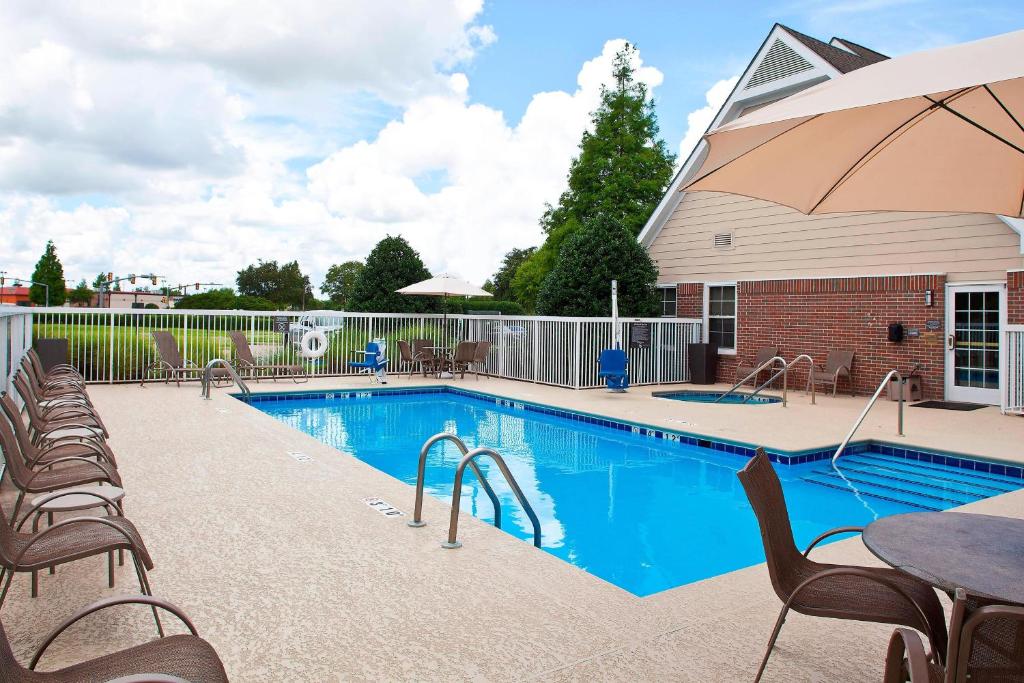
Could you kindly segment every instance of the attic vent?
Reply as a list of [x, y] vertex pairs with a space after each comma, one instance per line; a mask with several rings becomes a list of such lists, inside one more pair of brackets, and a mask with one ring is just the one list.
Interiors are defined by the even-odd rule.
[[714, 235], [713, 240], [713, 246], [717, 249], [723, 249], [733, 247], [733, 233], [719, 233]]
[[788, 45], [780, 39], [776, 40], [744, 87], [744, 90], [753, 88], [762, 84], [781, 79], [813, 68], [812, 64], [802, 57]]

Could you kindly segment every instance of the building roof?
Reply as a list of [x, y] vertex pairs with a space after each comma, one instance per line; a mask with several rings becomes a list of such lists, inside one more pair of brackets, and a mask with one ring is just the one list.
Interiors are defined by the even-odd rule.
[[785, 25], [780, 26], [801, 43], [843, 74], [886, 59], [889, 57], [844, 39], [833, 38], [832, 42], [839, 42], [843, 47], [838, 47], [799, 32]]

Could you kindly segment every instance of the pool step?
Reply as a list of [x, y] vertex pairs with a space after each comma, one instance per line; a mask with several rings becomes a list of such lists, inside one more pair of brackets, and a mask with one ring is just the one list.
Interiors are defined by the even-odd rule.
[[873, 464], [903, 471], [907, 471], [927, 476], [941, 477], [993, 487], [1003, 492], [1020, 489], [1024, 484], [1020, 479], [986, 472], [978, 472], [948, 465], [910, 460], [896, 456], [873, 453], [858, 453], [860, 454], [844, 455], [839, 462], [842, 466], [848, 458], [852, 461], [869, 462]]
[[939, 486], [952, 490], [958, 490], [986, 497], [1011, 491], [1020, 488], [1021, 482], [1001, 481], [973, 475], [970, 471], [957, 471], [953, 468], [943, 469], [927, 469], [916, 467], [912, 464], [894, 462], [858, 455], [840, 458], [838, 465], [843, 472], [863, 472], [907, 482]]
[[946, 495], [940, 491], [932, 493], [908, 490], [900, 486], [900, 482], [881, 483], [846, 475], [845, 479], [834, 471], [828, 472], [823, 470], [813, 472], [803, 477], [805, 482], [876, 498], [909, 505], [928, 510], [942, 510], [972, 501]]

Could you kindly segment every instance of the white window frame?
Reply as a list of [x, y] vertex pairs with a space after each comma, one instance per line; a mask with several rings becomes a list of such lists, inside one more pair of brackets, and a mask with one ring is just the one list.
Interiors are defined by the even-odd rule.
[[[659, 317], [668, 318], [678, 317], [678, 285], [658, 285], [657, 287], [660, 291], [659, 303], [662, 312], [659, 315]], [[675, 301], [675, 314], [671, 316], [664, 314], [664, 296], [663, 294], [664, 290], [669, 290], [673, 293], [673, 297]]]
[[739, 332], [739, 305], [738, 286], [736, 281], [727, 281], [725, 282], [710, 282], [704, 283], [703, 293], [702, 316], [702, 335], [704, 344], [709, 342], [710, 287], [734, 287], [734, 293], [735, 309], [734, 314], [734, 348], [728, 349], [719, 347], [718, 351], [719, 355], [733, 356], [737, 355], [737, 351]]

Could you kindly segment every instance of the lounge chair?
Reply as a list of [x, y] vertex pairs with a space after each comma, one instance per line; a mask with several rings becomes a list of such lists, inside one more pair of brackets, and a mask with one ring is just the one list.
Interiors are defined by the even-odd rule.
[[[190, 360], [183, 358], [171, 333], [166, 331], [153, 331], [152, 336], [156, 345], [159, 358], [144, 369], [140, 386], [144, 386], [151, 372], [164, 372], [164, 378], [165, 384], [173, 379], [179, 387], [182, 380], [197, 379], [202, 377], [205, 368], [200, 367]], [[215, 380], [225, 380], [230, 381], [230, 377], [224, 368], [215, 368], [212, 374]]]
[[[738, 382], [750, 375], [757, 369], [778, 355], [778, 347], [764, 347], [758, 350], [752, 365], [738, 365], [736, 369], [735, 381]], [[771, 368], [766, 368], [752, 377], [755, 388], [760, 385], [760, 377], [763, 372], [767, 371], [771, 372]]]
[[[111, 516], [80, 516], [64, 519], [33, 534], [23, 533], [7, 523], [6, 513], [0, 504], [0, 570], [0, 576], [4, 579], [0, 597], [0, 607], [6, 598], [15, 572], [32, 572], [31, 595], [38, 596], [38, 572], [62, 564], [94, 556], [107, 555], [110, 566], [108, 585], [114, 587], [113, 551], [128, 551], [133, 558], [141, 591], [147, 595], [151, 593], [146, 572], [155, 566], [136, 527], [122, 515], [119, 504], [94, 492], [99, 501], [117, 512]], [[31, 509], [22, 523], [35, 512]], [[49, 499], [62, 495], [56, 492]]]
[[472, 363], [473, 372], [477, 380], [479, 380], [480, 371], [483, 370], [487, 374], [487, 360], [493, 342], [485, 340], [486, 341], [478, 341]]
[[855, 351], [829, 351], [824, 368], [819, 365], [812, 369], [808, 376], [807, 390], [809, 391], [811, 383], [831, 385], [833, 396], [836, 394], [840, 378], [845, 377], [849, 385], [851, 397], [855, 394], [852, 372]]
[[[16, 683], [64, 683], [74, 681], [116, 681], [154, 682], [158, 681], [224, 683], [228, 680], [223, 665], [212, 646], [198, 636], [195, 626], [181, 610], [171, 604], [148, 595], [137, 595], [108, 598], [89, 605], [66, 620], [47, 636], [34, 654], [27, 669], [21, 666], [14, 655], [9, 641], [0, 622], [0, 680]], [[141, 604], [166, 611], [178, 618], [191, 633], [165, 637], [54, 671], [36, 672], [35, 668], [48, 648], [66, 629], [92, 613], [115, 606], [128, 604]]]
[[309, 374], [301, 363], [267, 364], [261, 364], [257, 363], [244, 333], [240, 331], [233, 331], [228, 334], [235, 348], [236, 367], [240, 374], [245, 374], [259, 382], [260, 372], [267, 372], [276, 381], [280, 376], [289, 377], [296, 383], [309, 381]]
[[464, 341], [458, 343], [453, 358], [445, 360], [444, 367], [453, 373], [460, 372], [460, 378], [464, 380], [466, 371], [469, 370], [474, 360], [477, 346], [478, 343], [473, 341]]
[[927, 656], [921, 637], [915, 632], [904, 628], [897, 628], [891, 637], [886, 659], [884, 683], [961, 683], [967, 681], [1007, 683], [1011, 681], [1024, 681], [1024, 606], [995, 605], [982, 603], [969, 597], [963, 589], [956, 590], [950, 623], [949, 655], [945, 667]]
[[348, 363], [348, 367], [365, 370], [370, 374], [371, 382], [378, 381], [383, 384], [387, 383], [385, 370], [388, 360], [385, 354], [386, 348], [385, 341], [378, 339], [367, 343], [365, 350], [361, 352], [363, 359], [359, 361], [352, 361]]
[[606, 349], [601, 351], [598, 361], [599, 365], [598, 379], [604, 379], [609, 390], [615, 392], [623, 392], [628, 388], [629, 384], [627, 369], [628, 359], [623, 349]]
[[928, 636], [933, 652], [940, 660], [945, 656], [947, 639], [943, 610], [933, 587], [895, 569], [821, 564], [809, 559], [810, 550], [823, 540], [836, 534], [863, 531], [856, 527], [843, 527], [822, 533], [801, 553], [795, 544], [782, 487], [768, 456], [759, 448], [753, 458], [738, 474], [759, 523], [770, 578], [774, 589], [783, 604], [755, 680], [760, 680], [789, 611], [815, 616], [911, 626], [922, 631]]

